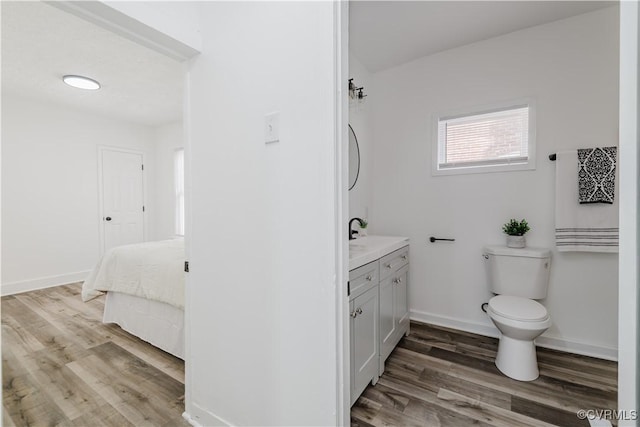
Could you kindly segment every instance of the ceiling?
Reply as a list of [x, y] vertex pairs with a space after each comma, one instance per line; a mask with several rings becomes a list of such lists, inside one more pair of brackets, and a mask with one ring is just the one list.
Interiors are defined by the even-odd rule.
[[[182, 116], [183, 82], [183, 67], [176, 61], [50, 5], [40, 2], [2, 1], [2, 24], [1, 28], [2, 44], [2, 93], [69, 106], [112, 118], [149, 126], [156, 126], [180, 120]], [[103, 87], [97, 91], [87, 91], [69, 87], [60, 80], [64, 74], [79, 74], [98, 80]]]
[[[2, 1], [2, 93], [65, 105], [102, 115], [153, 127], [182, 119], [183, 69], [181, 63], [43, 2]], [[606, 7], [618, 3], [608, 1], [351, 1], [350, 6], [350, 50], [370, 72], [376, 72], [437, 52], [529, 27]], [[99, 80], [103, 87], [97, 91], [84, 91], [66, 86], [60, 79], [64, 74], [80, 74]]]
[[368, 70], [373, 73], [442, 51], [505, 34], [522, 29], [562, 19], [618, 4], [617, 1], [350, 1], [350, 51]]

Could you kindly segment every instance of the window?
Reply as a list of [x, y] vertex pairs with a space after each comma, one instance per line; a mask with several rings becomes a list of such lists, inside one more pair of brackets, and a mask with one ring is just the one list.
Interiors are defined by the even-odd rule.
[[184, 185], [184, 149], [179, 149], [175, 151], [174, 158], [174, 176], [175, 198], [175, 229], [176, 235], [184, 236], [185, 222], [185, 208]]
[[476, 111], [437, 117], [437, 151], [434, 156], [435, 160], [434, 175], [488, 172], [512, 170], [535, 169], [533, 152], [534, 132], [535, 127], [533, 109], [530, 102], [525, 103], [509, 104]]

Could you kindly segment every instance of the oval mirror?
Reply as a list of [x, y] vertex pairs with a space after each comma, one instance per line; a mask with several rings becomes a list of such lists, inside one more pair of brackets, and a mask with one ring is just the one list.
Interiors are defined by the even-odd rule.
[[359, 173], [360, 165], [360, 156], [358, 143], [356, 135], [350, 124], [349, 127], [349, 191], [354, 187], [357, 181]]

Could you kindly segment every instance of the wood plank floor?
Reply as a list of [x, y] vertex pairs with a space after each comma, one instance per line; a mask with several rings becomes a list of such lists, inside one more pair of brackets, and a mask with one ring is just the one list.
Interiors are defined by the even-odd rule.
[[117, 326], [102, 324], [103, 296], [84, 304], [80, 297], [80, 283], [3, 297], [1, 301], [3, 406], [2, 426], [190, 426], [181, 416], [184, 410], [184, 362], [125, 332]]
[[[73, 284], [1, 298], [2, 335], [3, 426], [189, 426], [181, 417], [184, 407], [184, 362], [121, 330], [118, 326], [102, 324], [103, 297], [84, 303], [80, 300], [80, 284]], [[412, 322], [411, 335], [403, 339], [386, 362], [386, 370], [375, 387], [369, 386], [351, 410], [352, 426], [506, 426], [589, 426], [588, 421], [578, 419], [575, 414], [580, 409], [616, 409], [617, 363], [538, 348], [541, 377], [533, 382], [519, 382], [503, 376], [494, 365], [497, 339]]]
[[537, 352], [541, 376], [533, 382], [514, 381], [500, 373], [494, 364], [498, 340], [463, 332], [412, 322], [410, 335], [404, 338], [387, 360], [385, 371], [376, 386], [369, 385], [352, 408], [351, 415], [352, 426], [500, 426], [504, 427], [525, 426], [590, 426], [588, 420], [581, 420], [576, 416], [577, 410], [602, 409], [616, 409], [617, 397], [617, 363], [588, 357], [539, 348]]

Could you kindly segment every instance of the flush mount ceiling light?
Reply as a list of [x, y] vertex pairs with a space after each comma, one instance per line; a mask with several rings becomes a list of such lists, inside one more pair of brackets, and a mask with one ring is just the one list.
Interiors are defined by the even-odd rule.
[[62, 77], [64, 82], [65, 83], [70, 86], [81, 89], [90, 90], [97, 90], [101, 88], [100, 84], [96, 81], [92, 79], [83, 76], [73, 75], [66, 75]]

